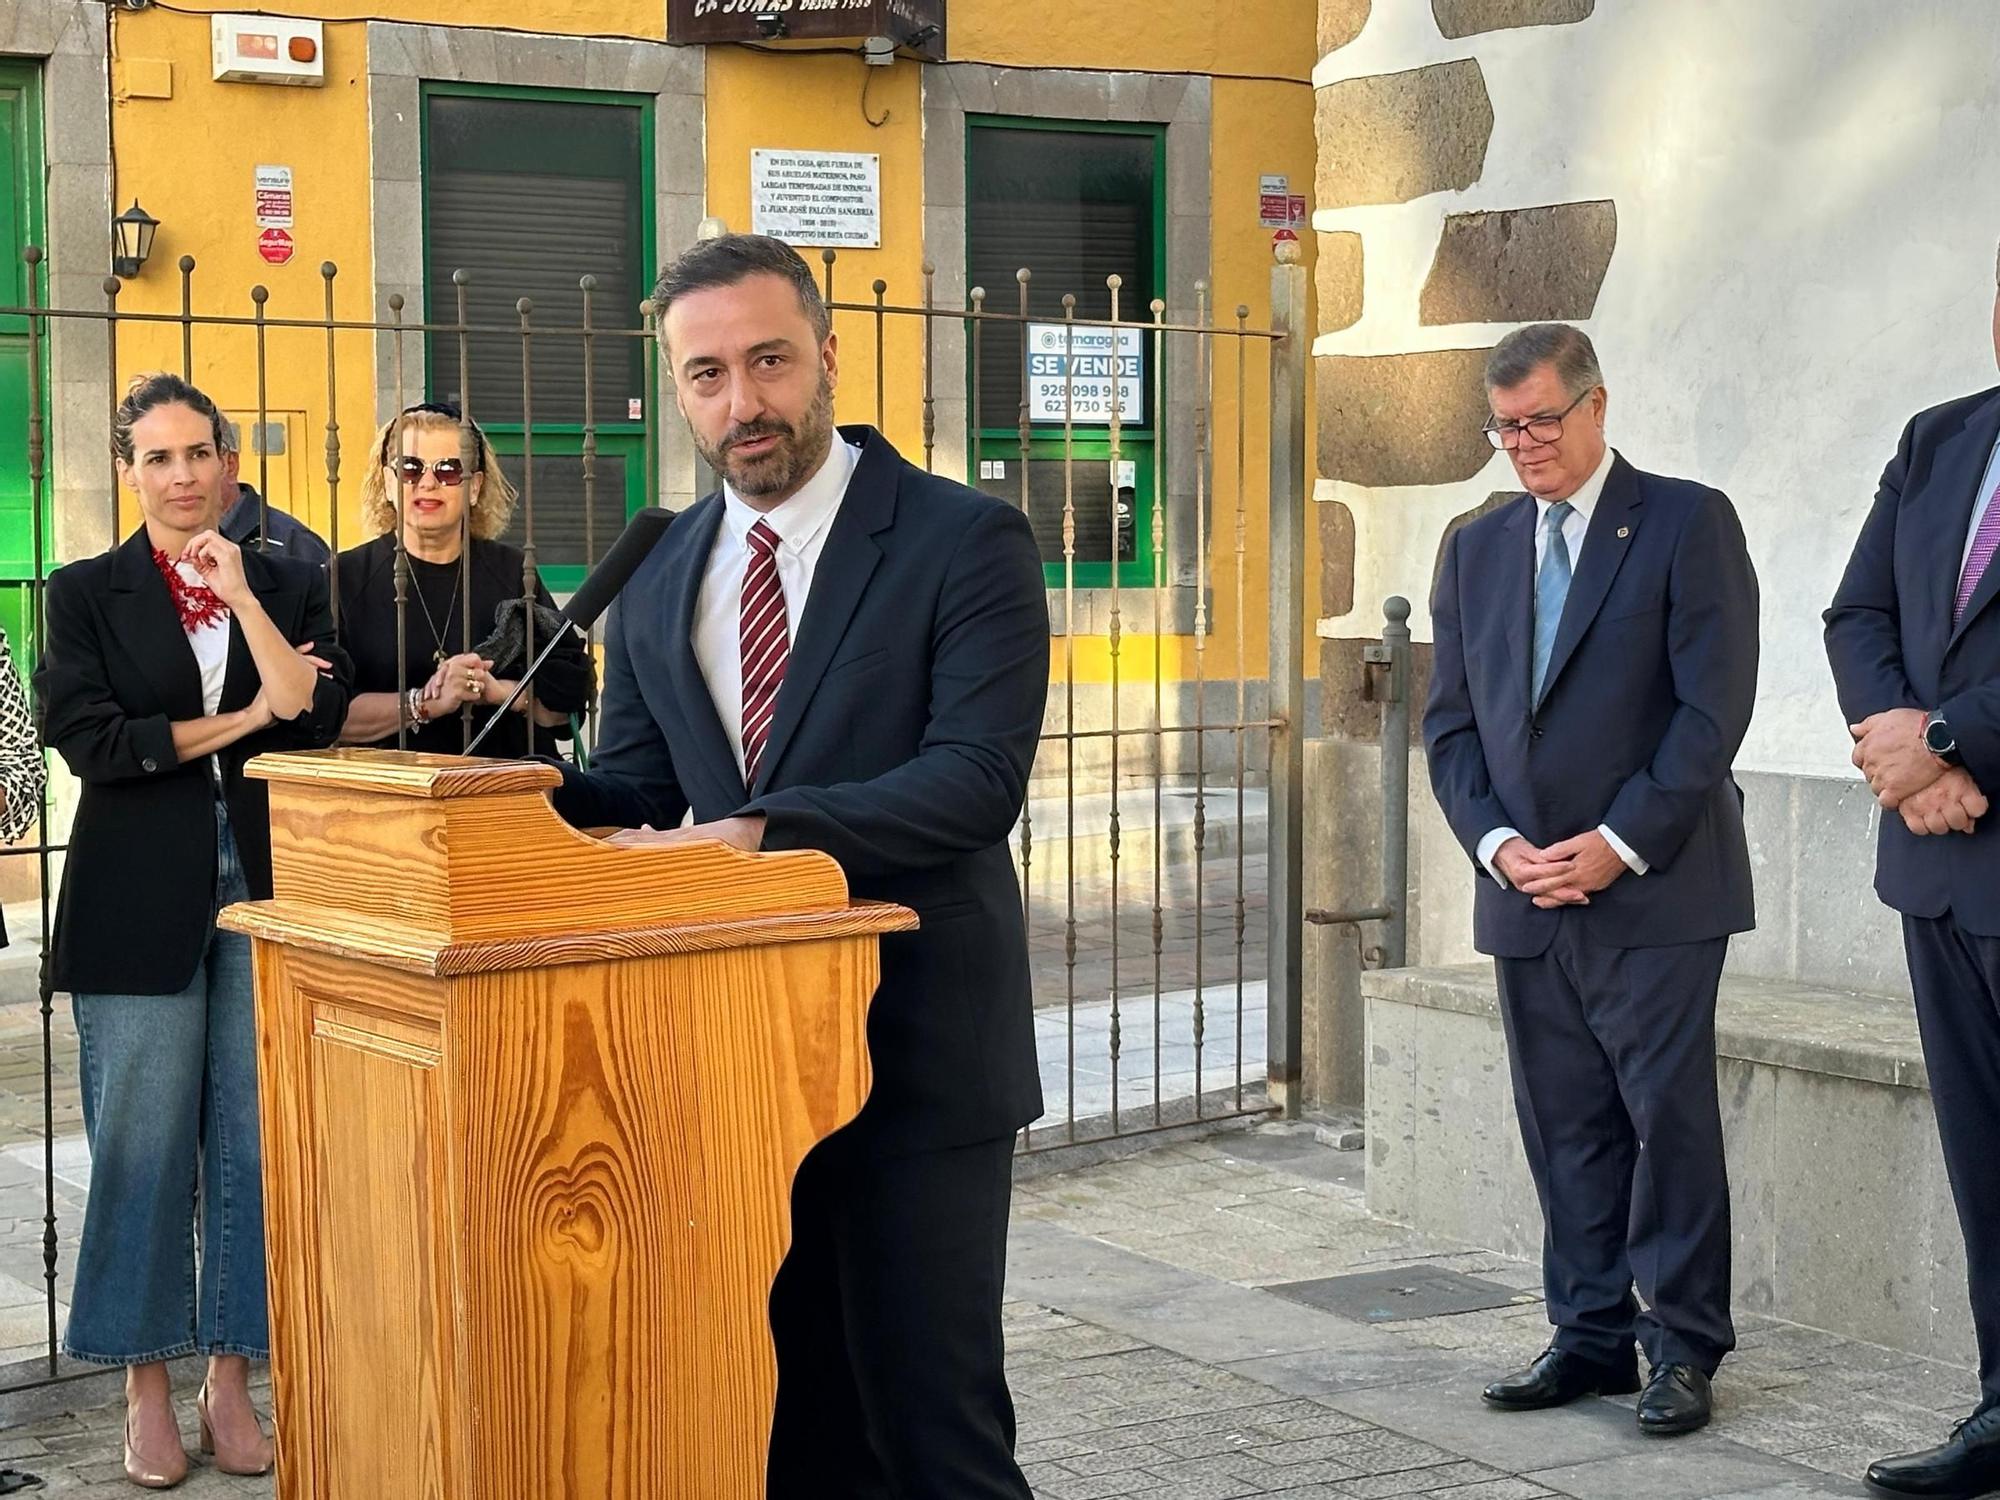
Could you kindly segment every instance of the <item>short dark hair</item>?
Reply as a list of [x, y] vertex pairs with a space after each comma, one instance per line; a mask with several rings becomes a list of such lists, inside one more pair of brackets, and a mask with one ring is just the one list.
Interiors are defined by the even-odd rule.
[[1563, 323], [1539, 323], [1523, 327], [1505, 336], [1493, 350], [1485, 367], [1485, 385], [1489, 391], [1510, 388], [1519, 384], [1543, 364], [1552, 364], [1567, 394], [1576, 398], [1605, 382], [1592, 341], [1581, 330]]
[[663, 321], [673, 302], [698, 291], [736, 285], [752, 275], [774, 274], [790, 283], [817, 338], [823, 342], [831, 333], [831, 317], [810, 268], [797, 251], [779, 239], [761, 235], [731, 234], [697, 242], [668, 265], [660, 275], [652, 297], [658, 314]]
[[225, 421], [214, 400], [179, 376], [163, 372], [134, 376], [114, 415], [111, 442], [114, 455], [128, 464], [134, 460], [132, 429], [137, 420], [158, 407], [175, 404], [183, 405], [209, 420], [218, 456], [230, 448], [225, 439]]

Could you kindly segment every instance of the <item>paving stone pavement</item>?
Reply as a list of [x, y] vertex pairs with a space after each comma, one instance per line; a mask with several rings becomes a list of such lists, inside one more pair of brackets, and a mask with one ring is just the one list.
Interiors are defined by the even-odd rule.
[[[1509, 1415], [1484, 1410], [1476, 1396], [1483, 1380], [1532, 1356], [1547, 1339], [1534, 1266], [1369, 1219], [1362, 1201], [1362, 1154], [1323, 1147], [1311, 1126], [1268, 1125], [1190, 1141], [1166, 1140], [1132, 1156], [1058, 1172], [1059, 1161], [1022, 1162], [1011, 1241], [1006, 1336], [1020, 1422], [1020, 1455], [1038, 1497], [1057, 1500], [1144, 1495], [1149, 1500], [1382, 1500], [1418, 1496], [1470, 1500], [1769, 1500], [1863, 1494], [1853, 1476], [1876, 1454], [1935, 1441], [1974, 1399], [1970, 1372], [1760, 1317], [1739, 1317], [1740, 1348], [1717, 1381], [1718, 1422], [1706, 1432], [1677, 1440], [1643, 1439], [1632, 1422], [1631, 1399], [1586, 1401], [1559, 1412]], [[63, 1391], [59, 1410], [14, 1417], [0, 1401], [0, 1462], [44, 1474], [49, 1494], [103, 1500], [132, 1493], [118, 1478], [116, 1383], [98, 1381]], [[1370, 1324], [1277, 1297], [1269, 1284], [1388, 1268], [1456, 1270], [1515, 1290], [1514, 1302], [1482, 1312]], [[194, 1497], [270, 1495], [269, 1480], [233, 1479], [200, 1467], [181, 1493]]]

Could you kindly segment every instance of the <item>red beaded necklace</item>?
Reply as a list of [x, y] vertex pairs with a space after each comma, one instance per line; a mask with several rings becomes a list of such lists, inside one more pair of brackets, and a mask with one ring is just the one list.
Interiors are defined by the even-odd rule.
[[230, 618], [229, 608], [205, 581], [189, 582], [181, 573], [175, 562], [163, 549], [154, 548], [152, 554], [154, 563], [166, 582], [184, 631], [192, 633]]

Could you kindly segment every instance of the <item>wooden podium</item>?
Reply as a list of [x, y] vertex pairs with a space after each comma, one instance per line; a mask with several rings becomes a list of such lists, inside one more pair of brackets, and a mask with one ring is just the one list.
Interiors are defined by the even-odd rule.
[[789, 1240], [789, 1186], [807, 1150], [856, 1115], [871, 1085], [864, 1021], [878, 978], [878, 934], [917, 925], [904, 908], [850, 901], [838, 865], [817, 852], [744, 854], [714, 842], [648, 850], [615, 847], [567, 828], [547, 803], [558, 773], [543, 765], [367, 751], [258, 757], [247, 772], [270, 782], [275, 899], [228, 908], [222, 924], [254, 938], [280, 1500], [753, 1500], [761, 1495], [776, 1376], [766, 1299]]

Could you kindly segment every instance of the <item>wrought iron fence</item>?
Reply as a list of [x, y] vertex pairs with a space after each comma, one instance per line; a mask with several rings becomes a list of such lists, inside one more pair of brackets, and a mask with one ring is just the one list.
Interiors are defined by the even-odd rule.
[[[1285, 1108], [1294, 1103], [1299, 1057], [1299, 828], [1305, 347], [1303, 266], [1273, 268], [1273, 327], [1252, 327], [1247, 304], [1218, 321], [1205, 283], [1132, 310], [1117, 279], [1064, 294], [1059, 319], [1032, 307], [1033, 273], [1019, 271], [1012, 308], [975, 286], [960, 304], [939, 301], [935, 267], [925, 266], [920, 300], [896, 302], [878, 279], [867, 301], [838, 300], [838, 258], [825, 251], [821, 276], [837, 330], [875, 353], [871, 415], [878, 428], [919, 431], [925, 469], [957, 470], [1026, 509], [1044, 540], [1056, 665], [1033, 786], [1013, 844], [1029, 933], [1048, 1112], [1021, 1135], [1029, 1152]], [[180, 373], [207, 390], [211, 339], [228, 330], [254, 347], [256, 493], [270, 504], [270, 376], [276, 359], [324, 361], [324, 491], [338, 607], [344, 461], [355, 443], [341, 430], [341, 376], [356, 358], [375, 373], [373, 403], [384, 417], [434, 394], [420, 372], [456, 367], [463, 462], [473, 471], [479, 355], [511, 340], [519, 358], [522, 594], [531, 595], [538, 577], [535, 440], [537, 359], [581, 360], [581, 560], [588, 566], [611, 539], [598, 529], [602, 426], [594, 384], [603, 348], [638, 349], [644, 375], [643, 461], [662, 464], [662, 376], [654, 308], [603, 309], [592, 277], [579, 279], [576, 317], [545, 320], [522, 298], [511, 323], [474, 318], [467, 272], [451, 277], [452, 318], [414, 318], [395, 294], [371, 317], [340, 316], [338, 268], [326, 263], [318, 315], [273, 317], [265, 287], [249, 289], [249, 312], [196, 312], [196, 261], [181, 258], [178, 313], [121, 308], [122, 283], [107, 277], [101, 307], [50, 307], [40, 300], [41, 252], [29, 249], [28, 304], [0, 311], [26, 328], [28, 410], [21, 460], [32, 549], [19, 654], [24, 667], [42, 648], [42, 588], [58, 562], [117, 542], [123, 521], [114, 469], [103, 533], [79, 506], [61, 516], [51, 545], [50, 407], [43, 370], [52, 333], [76, 340], [99, 324], [106, 421], [118, 402], [134, 329], [177, 332]], [[40, 1057], [40, 1261], [46, 1345], [0, 1370], [0, 1390], [88, 1374], [58, 1359], [62, 1280], [80, 1218], [59, 1188], [58, 1154], [78, 1152], [72, 1080], [59, 1075], [74, 1043], [45, 986], [32, 1002]], [[1078, 420], [1076, 338], [1096, 334], [1116, 353], [1137, 340], [1154, 494], [1144, 506], [1123, 370], [1113, 357], [1109, 408]], [[47, 792], [35, 837], [0, 854], [37, 860], [40, 935], [46, 948], [65, 797]], [[396, 654], [402, 672], [411, 581], [400, 476], [395, 489]], [[1063, 352], [1061, 386], [1030, 400], [1031, 337], [1038, 330]], [[911, 323], [921, 327], [920, 399], [910, 399], [890, 351]], [[990, 429], [988, 388], [995, 363], [1019, 362], [1020, 397]], [[474, 640], [469, 511], [460, 544], [463, 642]], [[1251, 598], [1260, 584], [1269, 602], [1263, 669], [1253, 664]], [[1261, 531], [1269, 561], [1253, 573], [1253, 537]], [[577, 753], [587, 756], [594, 725], [576, 724]], [[1227, 426], [1217, 429], [1218, 390], [1232, 395]]]

